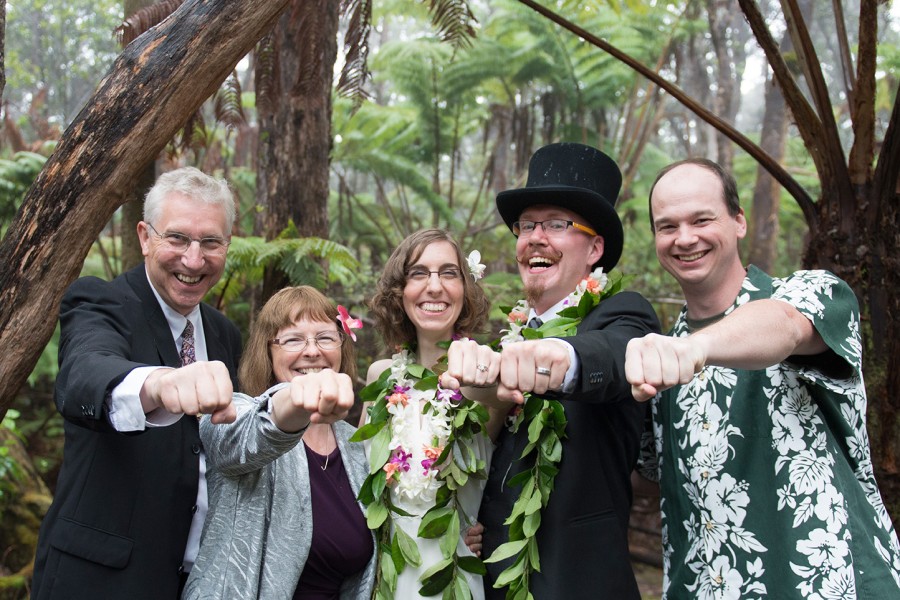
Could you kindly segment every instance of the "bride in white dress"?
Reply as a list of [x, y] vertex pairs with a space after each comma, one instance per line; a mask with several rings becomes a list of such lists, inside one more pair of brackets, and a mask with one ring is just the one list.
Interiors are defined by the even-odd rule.
[[[430, 229], [417, 232], [407, 237], [394, 252], [388, 262], [370, 305], [374, 319], [388, 348], [406, 348], [392, 358], [377, 361], [368, 369], [367, 384], [375, 381], [390, 368], [394, 380], [404, 382], [404, 366], [413, 362], [432, 370], [446, 351], [439, 343], [461, 336], [480, 332], [487, 318], [489, 303], [467, 267], [457, 243], [443, 230]], [[392, 469], [401, 471], [389, 486], [391, 503], [413, 516], [394, 516], [393, 525], [398, 526], [416, 542], [422, 560], [418, 568], [408, 564], [398, 577], [395, 598], [420, 598], [421, 575], [444, 558], [438, 540], [418, 537], [421, 516], [435, 504], [435, 493], [442, 483], [436, 479], [439, 464], [430, 468], [450, 433], [446, 416], [447, 406], [435, 401], [435, 389], [420, 390], [405, 385], [388, 410], [392, 415], [391, 448], [397, 448], [391, 459]], [[459, 556], [472, 555], [463, 541], [466, 529], [476, 522], [485, 482], [470, 477], [457, 493], [461, 529], [456, 551]], [[495, 439], [505, 416], [505, 409], [497, 405], [495, 388], [463, 388], [465, 397], [486, 405], [490, 416], [486, 433]], [[495, 379], [499, 370], [499, 353], [484, 352], [477, 357], [477, 369], [487, 382]], [[487, 435], [477, 434], [468, 444], [477, 459], [483, 461], [488, 470], [493, 446]], [[463, 571], [473, 598], [479, 600], [485, 598], [481, 576]], [[437, 411], [423, 413], [423, 406], [430, 401]]]

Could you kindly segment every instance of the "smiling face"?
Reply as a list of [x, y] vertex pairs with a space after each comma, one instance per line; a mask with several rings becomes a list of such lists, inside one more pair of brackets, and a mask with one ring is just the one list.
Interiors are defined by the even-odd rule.
[[[445, 241], [440, 241], [426, 246], [418, 259], [406, 269], [408, 274], [417, 270], [434, 272], [420, 280], [408, 276], [403, 291], [403, 308], [419, 335], [429, 333], [436, 339], [449, 339], [454, 332], [455, 326], [463, 307], [464, 295], [463, 273], [458, 262], [457, 253], [453, 245]], [[457, 277], [446, 277], [451, 271], [456, 271]]]
[[[150, 228], [146, 222], [140, 221], [137, 229], [149, 279], [166, 304], [181, 314], [186, 315], [200, 303], [206, 294], [218, 281], [224, 270], [226, 256], [203, 255], [198, 244], [192, 243], [186, 252], [182, 253], [171, 249]], [[226, 218], [222, 206], [195, 200], [182, 194], [173, 193], [164, 200], [158, 221], [150, 224], [161, 234], [176, 232], [197, 239], [212, 237], [227, 239]]]
[[320, 371], [327, 367], [339, 373], [341, 365], [341, 345], [327, 351], [322, 349], [311, 339], [322, 333], [331, 333], [338, 334], [336, 322], [312, 320], [302, 318], [287, 326], [280, 329], [275, 338], [282, 341], [292, 338], [306, 339], [307, 343], [300, 351], [290, 352], [284, 349], [281, 345], [275, 344], [270, 345], [273, 373], [277, 382], [289, 382], [296, 376]]
[[[577, 286], [591, 271], [592, 267], [603, 255], [604, 242], [602, 236], [592, 236], [571, 226], [557, 235], [548, 236], [542, 226], [537, 226], [531, 234], [518, 236], [516, 246], [516, 256], [519, 272], [524, 285], [527, 299], [540, 315], [575, 290]], [[551, 219], [563, 219], [586, 225], [585, 219], [573, 212], [557, 206], [540, 205], [527, 208], [520, 214], [519, 219], [540, 222]]]
[[651, 200], [656, 250], [659, 262], [680, 284], [691, 308], [691, 297], [699, 298], [722, 294], [725, 308], [732, 302], [743, 280], [745, 274], [738, 251], [738, 243], [746, 234], [747, 227], [742, 208], [735, 216], [729, 214], [723, 195], [723, 186], [718, 177], [706, 168], [693, 164], [684, 164], [673, 169], [660, 178], [653, 191]]

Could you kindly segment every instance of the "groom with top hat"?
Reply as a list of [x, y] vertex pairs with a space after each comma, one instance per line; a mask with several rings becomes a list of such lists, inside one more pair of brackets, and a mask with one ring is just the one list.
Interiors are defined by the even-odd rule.
[[[525, 392], [556, 399], [563, 405], [567, 422], [558, 474], [537, 534], [541, 569], [531, 577], [529, 588], [535, 599], [624, 599], [640, 597], [629, 559], [627, 532], [631, 500], [630, 475], [638, 457], [645, 407], [634, 400], [624, 374], [625, 349], [629, 340], [660, 330], [651, 305], [635, 292], [621, 292], [601, 301], [578, 325], [576, 336], [531, 340], [505, 345], [499, 359], [498, 399], [521, 404]], [[496, 200], [499, 213], [516, 238], [516, 260], [530, 309], [529, 326], [537, 327], [555, 317], [578, 286], [597, 266], [609, 271], [617, 264], [623, 249], [623, 228], [614, 207], [622, 179], [616, 162], [595, 148], [575, 143], [557, 143], [540, 148], [531, 159], [526, 187], [499, 193]], [[504, 429], [498, 438], [478, 520], [484, 525], [483, 556], [487, 557], [509, 537], [505, 522], [521, 490], [506, 483], [529, 466], [519, 459], [528, 441], [528, 428], [522, 427], [514, 434]], [[443, 382], [449, 386], [485, 383], [484, 365], [476, 360], [485, 353], [474, 341], [458, 341], [450, 347], [448, 370]], [[505, 590], [492, 588], [495, 580], [511, 561], [489, 564], [485, 583], [487, 598], [504, 598]]]

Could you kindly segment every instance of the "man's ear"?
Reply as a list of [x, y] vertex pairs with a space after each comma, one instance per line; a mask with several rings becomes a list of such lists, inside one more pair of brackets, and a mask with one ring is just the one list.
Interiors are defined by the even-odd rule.
[[137, 223], [137, 233], [141, 247], [143, 256], [148, 256], [150, 249], [150, 233], [148, 225], [143, 220]]
[[738, 214], [734, 217], [737, 224], [737, 235], [738, 239], [742, 239], [746, 236], [748, 228], [745, 214], [743, 208], [740, 208]]
[[589, 271], [593, 269], [593, 265], [602, 258], [605, 247], [605, 241], [603, 237], [598, 235], [592, 239], [590, 252], [588, 256], [588, 263]]

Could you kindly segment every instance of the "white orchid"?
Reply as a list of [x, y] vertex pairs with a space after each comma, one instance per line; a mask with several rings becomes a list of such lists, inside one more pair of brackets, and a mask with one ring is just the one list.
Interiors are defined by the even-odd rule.
[[474, 250], [470, 252], [467, 258], [467, 264], [470, 272], [474, 280], [477, 281], [483, 277], [486, 266], [480, 263], [481, 259], [480, 251]]

